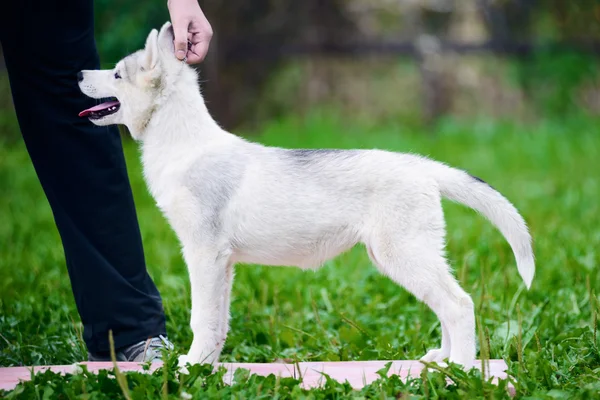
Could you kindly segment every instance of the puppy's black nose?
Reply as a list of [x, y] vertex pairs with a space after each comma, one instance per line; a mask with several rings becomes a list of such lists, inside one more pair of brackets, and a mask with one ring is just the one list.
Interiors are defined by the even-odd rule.
[[83, 74], [80, 70], [77, 74], [78, 83], [79, 81], [80, 83], [83, 79]]

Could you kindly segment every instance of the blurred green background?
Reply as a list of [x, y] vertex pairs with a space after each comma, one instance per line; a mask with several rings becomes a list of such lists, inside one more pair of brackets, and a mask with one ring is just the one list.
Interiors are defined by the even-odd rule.
[[[577, 1], [549, 0], [418, 0], [405, 1], [373, 0], [298, 1], [288, 0], [222, 1], [207, 0], [200, 3], [215, 32], [207, 59], [198, 69], [210, 111], [223, 126], [230, 129], [244, 127], [257, 128], [264, 123], [288, 114], [301, 115], [308, 110], [330, 108], [374, 123], [396, 121], [405, 124], [430, 124], [448, 116], [463, 118], [480, 117], [528, 121], [545, 117], [562, 117], [572, 114], [597, 115], [600, 110], [600, 98], [597, 67], [600, 50], [600, 2], [596, 0]], [[103, 67], [111, 67], [122, 57], [142, 47], [149, 30], [160, 27], [170, 17], [163, 1], [95, 0], [97, 42]], [[3, 76], [0, 123], [9, 124], [12, 118], [6, 80]], [[0, 74], [5, 75], [0, 62]]]
[[[282, 0], [228, 1], [205, 1], [201, 4], [215, 32], [210, 55], [200, 69], [205, 92], [211, 111], [224, 126], [232, 129], [245, 124], [256, 126], [275, 117], [316, 107], [335, 106], [345, 113], [374, 121], [431, 122], [448, 115], [466, 117], [483, 115], [496, 118], [525, 119], [546, 115], [561, 116], [573, 112], [597, 114], [600, 110], [597, 69], [600, 37], [600, 4], [597, 0], [575, 1], [553, 0], [422, 0], [405, 1], [367, 0], [304, 1]], [[142, 46], [148, 31], [169, 19], [163, 2], [142, 2], [119, 0], [97, 0], [96, 4], [98, 43], [104, 65], [109, 66], [131, 51]]]

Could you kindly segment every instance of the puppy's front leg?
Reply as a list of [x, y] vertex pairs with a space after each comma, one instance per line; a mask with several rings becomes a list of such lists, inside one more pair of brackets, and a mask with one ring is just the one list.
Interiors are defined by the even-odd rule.
[[188, 268], [190, 279], [192, 304], [190, 325], [193, 333], [193, 339], [191, 347], [187, 355], [180, 358], [180, 365], [184, 366], [187, 361], [191, 364], [202, 363], [215, 363], [218, 359], [223, 345], [222, 328], [225, 321], [222, 321], [224, 315], [223, 310], [223, 298], [228, 288], [227, 269], [231, 252], [225, 249], [219, 249], [208, 247], [189, 249], [184, 249], [184, 255]]
[[231, 293], [234, 276], [234, 267], [233, 263], [229, 263], [226, 267], [226, 281], [225, 288], [223, 292], [222, 305], [222, 310], [221, 308], [222, 315], [221, 322], [222, 324], [220, 329], [222, 338], [221, 349], [224, 344], [229, 330], [230, 311]]

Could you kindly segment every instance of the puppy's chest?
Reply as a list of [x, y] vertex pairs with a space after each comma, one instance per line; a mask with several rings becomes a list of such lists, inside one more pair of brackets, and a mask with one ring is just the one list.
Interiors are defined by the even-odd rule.
[[155, 200], [158, 207], [164, 212], [166, 212], [170, 203], [172, 203], [174, 197], [181, 189], [182, 173], [178, 170], [170, 166], [159, 163], [151, 164], [153, 163], [144, 162], [144, 176], [149, 190]]

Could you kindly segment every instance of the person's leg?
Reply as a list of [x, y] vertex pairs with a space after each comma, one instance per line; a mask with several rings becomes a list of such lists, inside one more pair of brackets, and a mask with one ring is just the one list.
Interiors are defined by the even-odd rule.
[[64, 248], [67, 266], [77, 307], [84, 326], [84, 339], [90, 352], [96, 353], [109, 351], [108, 332], [112, 329], [116, 348], [121, 348], [154, 336], [166, 335], [165, 320], [160, 296], [146, 269], [141, 238], [118, 129], [114, 127], [96, 127], [86, 119], [78, 118], [78, 112], [94, 105], [95, 101], [82, 94], [77, 86], [77, 72], [83, 69], [97, 69], [99, 62], [94, 36], [92, 0], [21, 0], [4, 2], [0, 9], [0, 38], [3, 48], [16, 111], [23, 137], [41, 183], [51, 206]]

